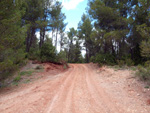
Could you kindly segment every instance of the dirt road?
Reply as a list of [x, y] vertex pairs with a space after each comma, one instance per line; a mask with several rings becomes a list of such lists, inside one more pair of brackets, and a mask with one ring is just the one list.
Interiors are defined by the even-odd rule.
[[[150, 113], [150, 106], [146, 105], [147, 104], [142, 101], [146, 101], [141, 98], [136, 95], [129, 93], [127, 88], [121, 85], [122, 81], [118, 87], [114, 82], [114, 84], [106, 78], [103, 79], [102, 74], [108, 74], [106, 73], [102, 73], [100, 74], [95, 70], [87, 64], [71, 64], [71, 68], [67, 71], [61, 74], [51, 77], [47, 77], [46, 79], [42, 79], [29, 85], [20, 87], [16, 89], [0, 93], [0, 113]], [[126, 71], [125, 74], [129, 74]]]

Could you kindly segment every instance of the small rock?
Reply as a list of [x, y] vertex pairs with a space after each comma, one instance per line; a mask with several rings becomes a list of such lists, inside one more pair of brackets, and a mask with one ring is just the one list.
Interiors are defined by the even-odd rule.
[[140, 96], [140, 94], [137, 94], [137, 96]]

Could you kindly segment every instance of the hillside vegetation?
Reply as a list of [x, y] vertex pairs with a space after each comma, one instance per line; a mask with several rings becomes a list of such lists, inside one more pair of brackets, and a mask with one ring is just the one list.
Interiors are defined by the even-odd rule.
[[[25, 64], [27, 59], [36, 60], [43, 62], [50, 62], [57, 63], [55, 62], [83, 63], [87, 63], [92, 62], [97, 63], [100, 65], [119, 65], [120, 67], [124, 65], [131, 66], [138, 66], [139, 71], [138, 74], [141, 78], [145, 80], [150, 79], [150, 38], [150, 4], [149, 0], [89, 0], [87, 6], [86, 11], [87, 13], [82, 15], [81, 20], [78, 25], [77, 29], [72, 28], [67, 32], [64, 31], [68, 23], [65, 23], [66, 16], [62, 11], [62, 3], [58, 1], [46, 0], [1, 0], [0, 3], [0, 70], [0, 80], [6, 78], [9, 74]], [[83, 51], [86, 52], [85, 56], [81, 56]], [[57, 51], [60, 46], [60, 52]], [[47, 33], [51, 34], [51, 38]]]

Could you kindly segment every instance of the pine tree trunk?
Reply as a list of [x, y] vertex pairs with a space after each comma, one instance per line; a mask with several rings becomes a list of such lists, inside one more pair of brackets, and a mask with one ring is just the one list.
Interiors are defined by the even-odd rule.
[[[32, 27], [32, 28], [28, 30], [27, 34], [26, 43], [26, 52], [29, 52], [31, 47], [34, 40], [35, 34], [35, 28]], [[31, 34], [30, 32], [31, 29]]]
[[85, 42], [86, 52], [86, 61], [88, 64], [89, 60], [89, 56], [88, 58], [89, 55], [87, 46], [87, 42]]
[[56, 34], [56, 38], [55, 45], [57, 51], [57, 37], [58, 33], [58, 29], [57, 27]]
[[30, 32], [29, 31], [31, 30], [28, 30], [27, 34], [26, 43], [26, 52], [29, 52], [29, 44], [30, 36]]
[[52, 44], [53, 42], [53, 33], [54, 35], [53, 27], [52, 29]]
[[40, 31], [40, 39], [39, 48], [43, 47], [42, 46], [42, 28]]

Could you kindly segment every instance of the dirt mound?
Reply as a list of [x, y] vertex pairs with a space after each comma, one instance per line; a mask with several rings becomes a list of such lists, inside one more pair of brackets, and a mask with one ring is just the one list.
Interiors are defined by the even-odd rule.
[[46, 72], [53, 70], [63, 71], [64, 69], [63, 65], [61, 65], [50, 63], [43, 63], [43, 65], [45, 69]]
[[59, 64], [49, 63], [50, 62], [44, 63], [43, 63], [36, 61], [29, 61], [26, 66], [23, 67], [19, 70], [21, 71], [15, 72], [17, 73], [13, 76], [9, 78], [4, 81], [3, 86], [12, 86], [16, 85], [18, 86], [20, 84], [29, 83], [33, 81], [35, 81], [41, 78], [47, 77], [54, 76], [60, 73], [65, 71], [67, 69], [64, 69], [64, 66]]

